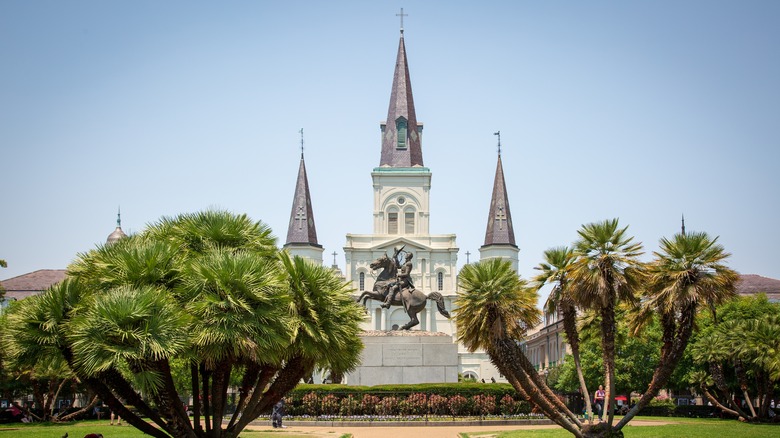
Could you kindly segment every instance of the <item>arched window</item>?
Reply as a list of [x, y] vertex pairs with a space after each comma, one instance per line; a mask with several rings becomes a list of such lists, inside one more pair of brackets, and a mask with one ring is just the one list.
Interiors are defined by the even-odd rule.
[[437, 275], [437, 289], [438, 291], [442, 291], [443, 290], [444, 280], [444, 273], [440, 271]]
[[407, 121], [404, 117], [400, 117], [396, 120], [397, 136], [397, 149], [406, 149], [407, 145]]
[[388, 215], [388, 234], [399, 234], [398, 217], [398, 212], [389, 212]]
[[411, 235], [409, 234], [414, 234], [415, 230], [415, 215], [414, 211], [406, 211], [404, 219], [405, 219], [404, 224], [404, 234]]
[[359, 275], [359, 291], [364, 291], [365, 289], [365, 274], [364, 272], [360, 272]]

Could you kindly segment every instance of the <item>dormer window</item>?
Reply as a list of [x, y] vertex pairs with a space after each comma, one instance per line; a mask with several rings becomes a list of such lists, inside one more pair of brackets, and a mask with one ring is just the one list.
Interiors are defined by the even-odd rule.
[[407, 149], [407, 121], [404, 117], [400, 117], [396, 120], [397, 142], [397, 149]]

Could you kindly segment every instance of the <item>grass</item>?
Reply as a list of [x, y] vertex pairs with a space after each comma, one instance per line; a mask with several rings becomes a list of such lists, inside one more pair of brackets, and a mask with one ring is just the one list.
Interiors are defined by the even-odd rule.
[[[5, 424], [0, 424], [0, 438], [62, 438], [67, 432], [69, 438], [81, 438], [90, 433], [101, 433], [106, 438], [133, 438], [150, 437], [124, 422], [122, 426], [110, 425], [108, 420], [88, 420], [64, 424], [46, 423], [39, 423], [25, 424], [21, 423]], [[311, 435], [299, 435], [272, 430], [269, 426], [269, 430], [245, 431], [241, 433], [241, 437], [250, 438], [311, 438]]]
[[[734, 420], [705, 419], [643, 417], [636, 417], [636, 419], [671, 424], [640, 426], [635, 426], [630, 423], [622, 429], [626, 438], [661, 438], [674, 437], [697, 438], [730, 437], [751, 438], [775, 438], [780, 436], [780, 425], [740, 423]], [[498, 438], [515, 438], [536, 437], [540, 436], [554, 438], [570, 437], [572, 435], [562, 429], [541, 429], [539, 430], [522, 430], [507, 432], [483, 432], [467, 434], [460, 434], [465, 437], [476, 438], [486, 435]]]
[[[645, 422], [670, 423], [670, 424], [639, 426], [629, 424], [623, 430], [627, 438], [659, 438], [674, 437], [697, 438], [729, 437], [752, 438], [775, 438], [780, 436], [780, 425], [756, 424], [746, 424], [731, 420], [645, 417], [636, 417]], [[117, 426], [110, 426], [107, 420], [90, 420], [65, 424], [40, 423], [0, 425], [0, 438], [61, 438], [66, 432], [70, 438], [80, 438], [89, 433], [101, 433], [107, 438], [139, 438], [148, 436], [129, 425]], [[477, 438], [485, 436], [500, 438], [548, 437], [552, 438], [572, 436], [562, 429], [529, 429], [507, 432], [493, 432], [461, 433], [460, 437]], [[311, 438], [311, 435], [295, 434], [290, 431], [269, 430], [243, 431], [240, 437], [249, 438]], [[424, 435], [424, 426], [412, 429]], [[348, 434], [339, 438], [349, 438]]]

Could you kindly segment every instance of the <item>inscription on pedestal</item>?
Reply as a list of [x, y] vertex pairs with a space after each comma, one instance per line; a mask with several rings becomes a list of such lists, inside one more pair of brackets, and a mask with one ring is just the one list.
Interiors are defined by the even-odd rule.
[[387, 344], [383, 346], [383, 366], [413, 366], [422, 365], [422, 345], [398, 344]]

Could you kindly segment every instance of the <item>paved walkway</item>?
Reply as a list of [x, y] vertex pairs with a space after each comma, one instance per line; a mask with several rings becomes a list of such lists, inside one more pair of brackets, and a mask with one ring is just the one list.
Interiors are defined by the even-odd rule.
[[[415, 436], [427, 438], [458, 438], [460, 433], [493, 432], [520, 430], [547, 429], [555, 429], [560, 427], [556, 425], [533, 425], [525, 426], [515, 425], [507, 426], [503, 425], [487, 426], [421, 426], [417, 427], [411, 426], [397, 427], [367, 426], [300, 426], [292, 425], [283, 430], [273, 429], [269, 426], [257, 425], [249, 425], [249, 430], [266, 430], [279, 432], [280, 437], [287, 435], [304, 436], [320, 438], [337, 438], [345, 434], [350, 434], [355, 438], [397, 438]], [[630, 423], [630, 426], [646, 426], [670, 424], [664, 421], [655, 421], [635, 420]]]

